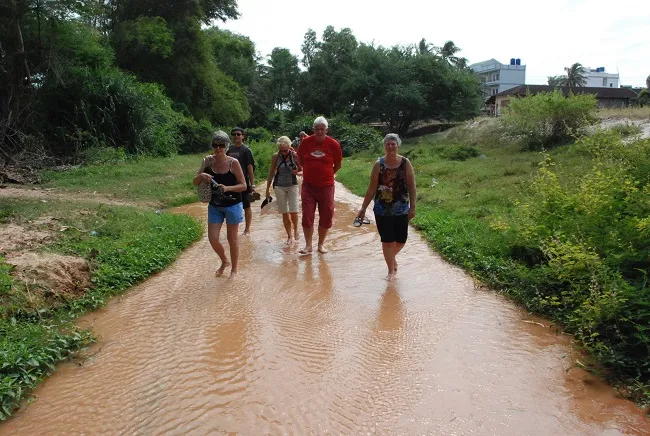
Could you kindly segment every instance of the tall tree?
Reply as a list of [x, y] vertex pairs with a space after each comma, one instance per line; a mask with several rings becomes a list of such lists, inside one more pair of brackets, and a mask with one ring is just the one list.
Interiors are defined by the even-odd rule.
[[316, 50], [311, 53], [308, 70], [301, 79], [300, 94], [299, 98], [301, 106], [309, 110], [327, 115], [331, 115], [340, 112], [348, 112], [350, 105], [350, 98], [349, 91], [346, 87], [349, 78], [353, 73], [356, 60], [355, 56], [358, 45], [356, 38], [348, 27], [337, 32], [333, 26], [326, 26], [322, 36], [322, 41], [315, 44]]
[[316, 32], [312, 29], [310, 27], [305, 34], [303, 43], [301, 49], [303, 56], [301, 63], [308, 69], [314, 56], [319, 46]]
[[269, 58], [269, 70], [268, 74], [270, 95], [274, 105], [278, 109], [283, 109], [293, 101], [294, 92], [300, 71], [298, 65], [298, 60], [296, 56], [292, 55], [288, 49], [275, 47]]
[[222, 71], [231, 77], [240, 85], [246, 87], [250, 86], [257, 72], [257, 64], [258, 60], [256, 55], [255, 44], [251, 41], [249, 37], [214, 27], [205, 30], [212, 48], [212, 52], [217, 65]]
[[425, 38], [422, 38], [418, 44], [418, 48], [417, 49], [419, 54], [422, 55], [428, 55], [433, 53], [435, 49], [435, 47], [431, 44], [427, 42]]
[[462, 50], [458, 47], [457, 47], [453, 41], [450, 40], [445, 42], [443, 46], [438, 48], [438, 53], [440, 57], [448, 62], [452, 65], [458, 66], [459, 68], [463, 68], [467, 66], [467, 59], [463, 57], [455, 56]]
[[[201, 23], [238, 17], [235, 0], [180, 0], [173, 2], [161, 2], [157, 0], [119, 0], [114, 7], [114, 28], [113, 41], [119, 66], [135, 73], [140, 80], [163, 84], [167, 93], [174, 101], [183, 106], [197, 119], [206, 118], [216, 124], [227, 124], [240, 123], [249, 117], [250, 113], [244, 89], [234, 80], [217, 67], [209, 37], [201, 28]], [[159, 53], [152, 50], [152, 46], [158, 48], [160, 41], [167, 43], [170, 39], [168, 35], [174, 35], [170, 54], [162, 61]], [[142, 51], [154, 55], [154, 63], [151, 56], [139, 56], [133, 52], [134, 43], [138, 47], [143, 40]]]
[[579, 63], [575, 63], [569, 67], [565, 67], [566, 79], [565, 86], [572, 87], [582, 87], [586, 85], [587, 81], [585, 75], [586, 69]]

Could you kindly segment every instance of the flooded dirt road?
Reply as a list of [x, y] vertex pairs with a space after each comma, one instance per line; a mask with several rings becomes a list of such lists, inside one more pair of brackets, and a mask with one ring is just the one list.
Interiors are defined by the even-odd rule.
[[[252, 237], [242, 239], [240, 275], [235, 281], [213, 276], [218, 261], [205, 238], [190, 248], [169, 268], [79, 322], [93, 325], [100, 338], [87, 361], [65, 364], [35, 392], [35, 401], [8, 422], [0, 425], [0, 433], [16, 435], [93, 434], [225, 434], [540, 435], [591, 435], [650, 434], [650, 422], [632, 403], [616, 398], [613, 390], [588, 373], [572, 367], [568, 337], [529, 321], [548, 323], [531, 317], [494, 292], [477, 289], [468, 275], [441, 260], [414, 231], [401, 256], [397, 282], [384, 282], [385, 267], [373, 224], [355, 228], [351, 225], [360, 200], [337, 187], [337, 219], [330, 238], [330, 254], [298, 257], [298, 246], [285, 248], [280, 215], [259, 216], [256, 206]], [[183, 210], [203, 218], [205, 205], [190, 205]]]

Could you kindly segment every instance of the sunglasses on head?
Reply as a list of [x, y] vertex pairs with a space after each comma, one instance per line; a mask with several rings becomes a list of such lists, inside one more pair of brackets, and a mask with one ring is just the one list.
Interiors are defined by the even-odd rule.
[[225, 148], [226, 146], [226, 144], [224, 143], [214, 143], [212, 144], [214, 148]]

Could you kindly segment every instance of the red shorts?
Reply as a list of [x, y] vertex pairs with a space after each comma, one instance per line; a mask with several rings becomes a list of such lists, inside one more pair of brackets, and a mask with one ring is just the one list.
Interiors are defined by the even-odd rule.
[[303, 182], [301, 195], [302, 205], [302, 226], [309, 228], [314, 227], [314, 223], [316, 208], [318, 205], [319, 219], [319, 227], [328, 229], [332, 227], [334, 212], [334, 197], [335, 185], [319, 187]]

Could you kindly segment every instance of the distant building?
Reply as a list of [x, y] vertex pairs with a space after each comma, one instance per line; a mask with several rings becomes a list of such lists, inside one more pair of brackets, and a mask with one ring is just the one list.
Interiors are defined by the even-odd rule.
[[476, 63], [469, 66], [477, 75], [482, 85], [483, 95], [485, 101], [492, 96], [525, 83], [525, 76], [526, 66], [521, 64], [521, 59], [511, 58], [509, 64], [503, 64], [494, 59]]
[[587, 80], [585, 87], [598, 87], [619, 88], [619, 74], [607, 73], [605, 71], [605, 67], [591, 68], [586, 68], [585, 66], [585, 71], [584, 75]]
[[547, 85], [521, 85], [496, 94], [486, 101], [486, 106], [494, 108], [494, 114], [499, 115], [504, 107], [508, 106], [509, 102], [512, 98], [525, 97], [527, 94], [532, 95], [543, 92], [551, 92], [556, 89], [560, 91], [567, 97], [571, 92], [575, 94], [591, 94], [595, 96], [597, 100], [597, 106], [600, 108], [617, 108], [629, 106], [631, 102], [637, 98], [637, 93], [630, 88], [588, 87], [555, 87]]

